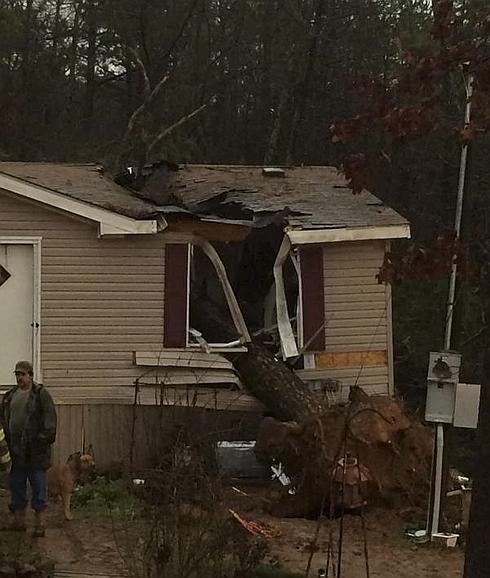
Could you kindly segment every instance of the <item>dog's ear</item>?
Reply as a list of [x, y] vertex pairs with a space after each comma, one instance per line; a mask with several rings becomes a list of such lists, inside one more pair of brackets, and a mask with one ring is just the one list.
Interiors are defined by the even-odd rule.
[[78, 467], [80, 463], [81, 453], [82, 452], [78, 451], [70, 455], [67, 460], [67, 464], [74, 463], [75, 463]]

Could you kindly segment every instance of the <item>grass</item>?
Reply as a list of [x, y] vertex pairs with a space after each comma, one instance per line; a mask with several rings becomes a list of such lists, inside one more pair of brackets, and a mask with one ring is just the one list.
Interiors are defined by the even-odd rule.
[[140, 513], [141, 507], [137, 499], [128, 492], [123, 480], [112, 481], [100, 475], [93, 481], [84, 485], [77, 490], [73, 496], [72, 501], [73, 509], [80, 511], [88, 512], [100, 515], [106, 515], [129, 518], [136, 518]]

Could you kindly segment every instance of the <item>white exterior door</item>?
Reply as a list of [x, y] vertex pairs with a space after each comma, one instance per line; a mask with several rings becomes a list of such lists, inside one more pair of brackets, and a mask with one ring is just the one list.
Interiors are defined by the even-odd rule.
[[33, 361], [34, 309], [34, 249], [32, 244], [0, 244], [0, 386], [6, 386], [15, 384], [15, 378], [13, 372], [16, 361], [21, 360]]

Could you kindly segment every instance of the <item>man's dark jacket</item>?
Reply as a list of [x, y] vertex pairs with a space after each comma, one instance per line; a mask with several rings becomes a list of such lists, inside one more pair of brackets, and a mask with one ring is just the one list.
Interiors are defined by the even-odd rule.
[[48, 469], [51, 464], [51, 446], [54, 442], [56, 437], [57, 419], [56, 411], [52, 397], [42, 385], [34, 383], [30, 392], [26, 407], [26, 419], [20, 443], [15, 443], [15, 439], [11, 441], [9, 427], [12, 396], [18, 388], [17, 386], [8, 391], [3, 397], [1, 417], [6, 439], [11, 453], [12, 464], [37, 469]]

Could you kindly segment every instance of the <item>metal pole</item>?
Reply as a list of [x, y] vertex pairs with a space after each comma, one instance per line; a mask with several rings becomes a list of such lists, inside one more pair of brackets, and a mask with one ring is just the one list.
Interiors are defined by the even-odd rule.
[[[439, 528], [440, 509], [441, 505], [443, 473], [444, 432], [442, 424], [438, 424], [436, 437], [435, 448], [436, 455], [435, 474], [433, 481], [433, 497], [432, 518], [429, 522], [428, 527], [432, 535], [438, 532]], [[462, 146], [456, 207], [454, 231], [456, 240], [460, 238], [463, 206], [464, 190], [469, 142], [464, 142]], [[457, 267], [456, 255], [454, 255], [451, 267], [448, 295], [444, 345], [444, 350], [450, 350], [451, 344], [454, 304], [456, 283]], [[471, 100], [473, 92], [473, 75], [469, 74], [467, 83], [465, 83], [466, 94], [465, 121], [464, 128], [469, 127], [471, 119]]]
[[[464, 192], [468, 151], [469, 143], [465, 142], [462, 146], [460, 163], [459, 178], [454, 228], [456, 239], [460, 238], [462, 216]], [[457, 263], [454, 257], [451, 269], [448, 297], [445, 333], [444, 345], [444, 349], [449, 350], [451, 346], [452, 329], [457, 268]], [[473, 76], [469, 74], [468, 81], [465, 87], [466, 89], [467, 100], [465, 110], [465, 128], [469, 126], [471, 119], [471, 100], [473, 92]]]
[[444, 439], [444, 428], [443, 424], [437, 424], [436, 429], [436, 437], [435, 444], [436, 458], [434, 488], [434, 498], [432, 516], [432, 522], [430, 528], [430, 535], [431, 537], [439, 531], [439, 525], [441, 501], [443, 472], [443, 461]]

